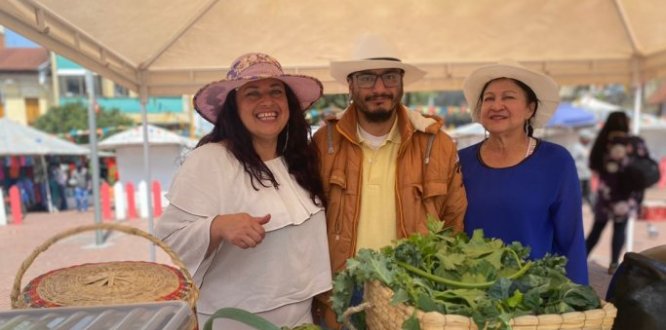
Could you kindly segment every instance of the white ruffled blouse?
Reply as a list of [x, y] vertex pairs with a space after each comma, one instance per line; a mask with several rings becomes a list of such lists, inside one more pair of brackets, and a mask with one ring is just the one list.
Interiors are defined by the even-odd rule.
[[[282, 157], [265, 162], [279, 184], [279, 188], [261, 186], [255, 180], [256, 191], [252, 186], [250, 177], [235, 157], [221, 144], [211, 143], [193, 150], [175, 177], [167, 195], [170, 205], [157, 223], [156, 235], [167, 242], [180, 256], [200, 288], [200, 296], [197, 306], [198, 312], [210, 314], [223, 307], [236, 307], [257, 313], [304, 301], [331, 288], [331, 274], [326, 235], [325, 211], [313, 203], [308, 194], [290, 175]], [[224, 241], [209, 258], [203, 259], [209, 244], [209, 230], [212, 219], [217, 215], [243, 212], [256, 217], [271, 214], [270, 221], [264, 225], [266, 236], [256, 248], [242, 249]]]

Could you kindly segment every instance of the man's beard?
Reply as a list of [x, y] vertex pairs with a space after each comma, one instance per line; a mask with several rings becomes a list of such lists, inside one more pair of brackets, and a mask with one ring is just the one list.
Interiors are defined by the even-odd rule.
[[385, 109], [381, 109], [377, 111], [371, 112], [367, 108], [363, 107], [359, 107], [360, 112], [367, 121], [373, 123], [382, 123], [388, 121], [391, 117], [394, 111]]
[[[397, 108], [399, 104], [399, 100], [400, 99], [396, 100], [393, 94], [387, 93], [381, 93], [383, 94], [367, 96], [362, 102], [355, 102], [357, 108], [363, 116], [368, 122], [375, 123], [382, 123], [387, 121], [391, 119]], [[368, 102], [377, 97], [386, 97], [390, 99], [392, 104], [390, 108], [379, 108], [374, 111], [370, 111], [367, 106], [367, 102]]]

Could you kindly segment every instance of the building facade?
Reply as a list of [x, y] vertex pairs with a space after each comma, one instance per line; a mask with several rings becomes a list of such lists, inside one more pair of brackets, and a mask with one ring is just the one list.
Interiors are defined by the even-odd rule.
[[5, 117], [24, 124], [32, 124], [40, 115], [44, 114], [53, 102], [52, 96], [49, 52], [44, 48], [6, 48], [4, 40], [4, 30], [0, 29], [0, 118]]

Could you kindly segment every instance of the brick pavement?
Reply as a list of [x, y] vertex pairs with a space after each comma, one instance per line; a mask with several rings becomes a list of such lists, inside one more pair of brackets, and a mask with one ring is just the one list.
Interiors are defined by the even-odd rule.
[[[605, 297], [606, 292], [611, 276], [607, 274], [607, 270], [610, 263], [611, 253], [610, 243], [612, 232], [612, 224], [608, 223], [599, 241], [593, 250], [588, 261], [591, 286], [599, 293], [601, 297]], [[635, 221], [634, 238], [634, 252], [639, 252], [657, 246], [666, 244], [666, 218], [658, 221]], [[653, 201], [666, 202], [666, 189], [652, 188], [646, 192], [645, 201]], [[593, 218], [588, 206], [584, 206], [584, 214], [585, 234], [591, 229]], [[658, 233], [655, 237], [648, 234], [648, 224], [653, 224]]]
[[[9, 225], [0, 228], [0, 310], [10, 310], [10, 291], [21, 263], [30, 255], [35, 248], [56, 234], [70, 228], [94, 223], [94, 212], [80, 213], [73, 211], [56, 213], [28, 213], [22, 225]], [[28, 269], [22, 280], [21, 286], [31, 279], [50, 270], [90, 262], [116, 261], [123, 260], [149, 260], [149, 247], [151, 243], [144, 238], [131, 236], [120, 233], [112, 233], [106, 243], [100, 246], [95, 246], [95, 232], [84, 232], [58, 242], [41, 254]], [[611, 226], [608, 226], [589, 260], [591, 286], [603, 297], [610, 279], [606, 271], [610, 258], [610, 244]], [[635, 231], [635, 251], [641, 251], [654, 246], [666, 244], [666, 221], [653, 222], [660, 234], [655, 237], [648, 237], [646, 221], [637, 221]], [[647, 199], [666, 201], [666, 190], [651, 189], [647, 195]], [[146, 230], [147, 220], [123, 221], [122, 223]], [[591, 226], [592, 219], [589, 209], [585, 206], [584, 213], [586, 234]], [[170, 264], [169, 257], [157, 248], [157, 262]]]

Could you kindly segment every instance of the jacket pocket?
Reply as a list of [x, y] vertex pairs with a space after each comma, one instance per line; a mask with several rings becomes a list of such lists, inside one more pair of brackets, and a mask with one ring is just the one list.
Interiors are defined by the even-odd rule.
[[329, 177], [329, 185], [328, 183], [329, 191], [327, 192], [328, 200], [327, 215], [329, 238], [338, 239], [341, 232], [341, 219], [344, 214], [345, 200], [345, 194], [347, 186], [346, 177], [343, 170], [334, 170]]
[[423, 187], [422, 194], [423, 199], [432, 198], [434, 197], [446, 195], [448, 191], [448, 188], [446, 184], [441, 182], [426, 182]]
[[414, 184], [410, 187], [412, 199], [412, 204], [405, 200], [403, 204], [403, 215], [404, 227], [406, 231], [405, 236], [415, 232], [419, 232], [423, 233], [427, 232], [427, 219], [429, 215], [439, 219], [441, 209], [444, 205], [440, 204], [447, 192], [447, 188], [446, 184], [429, 182], [423, 185], [419, 184]]
[[331, 186], [339, 186], [344, 191], [347, 187], [347, 179], [343, 170], [337, 169], [338, 170], [333, 170], [329, 178], [329, 183]]
[[447, 185], [443, 183], [432, 182], [428, 182], [424, 184], [415, 184], [411, 185], [415, 200], [422, 201], [428, 199], [446, 195], [448, 190]]

